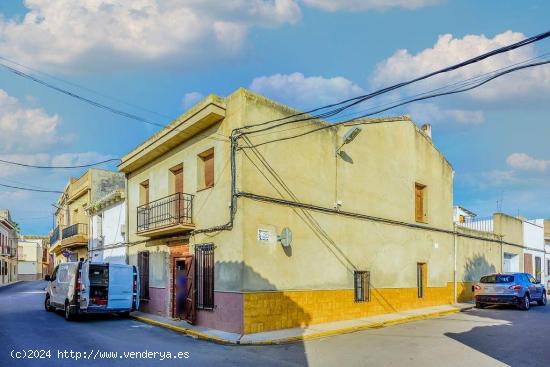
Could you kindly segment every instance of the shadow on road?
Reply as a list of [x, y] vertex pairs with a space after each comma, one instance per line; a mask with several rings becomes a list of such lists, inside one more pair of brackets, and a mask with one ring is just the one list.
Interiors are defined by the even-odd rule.
[[467, 314], [486, 319], [489, 325], [477, 326], [468, 331], [457, 333], [445, 333], [445, 335], [473, 349], [510, 366], [550, 366], [550, 349], [544, 339], [532, 337], [534, 335], [546, 335], [550, 324], [550, 307], [536, 306], [536, 303], [532, 303], [531, 309], [527, 312], [519, 310], [513, 306], [492, 306], [484, 310], [476, 309], [470, 310]]

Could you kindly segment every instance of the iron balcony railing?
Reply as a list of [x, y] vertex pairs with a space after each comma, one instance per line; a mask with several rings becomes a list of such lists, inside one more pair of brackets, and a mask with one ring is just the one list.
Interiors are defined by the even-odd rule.
[[67, 227], [62, 230], [62, 238], [64, 239], [78, 235], [87, 235], [88, 233], [88, 228], [87, 224], [80, 223], [76, 223]]
[[179, 224], [192, 224], [193, 204], [194, 195], [179, 192], [137, 207], [137, 232], [141, 232]]
[[56, 227], [53, 231], [52, 235], [50, 237], [50, 245], [52, 245], [59, 240], [60, 232], [60, 228], [58, 227]]
[[462, 222], [457, 223], [458, 226], [474, 230], [486, 232], [493, 232], [494, 230], [493, 217], [486, 217], [482, 218], [478, 217], [472, 218], [467, 218]]

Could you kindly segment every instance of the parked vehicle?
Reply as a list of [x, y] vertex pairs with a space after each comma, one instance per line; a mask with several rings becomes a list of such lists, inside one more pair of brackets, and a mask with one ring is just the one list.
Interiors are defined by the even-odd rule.
[[477, 308], [483, 308], [487, 305], [498, 304], [512, 304], [517, 306], [523, 310], [529, 310], [532, 301], [536, 301], [540, 306], [545, 306], [547, 302], [546, 290], [542, 284], [536, 281], [532, 275], [527, 273], [507, 273], [505, 274], [492, 274], [481, 277], [480, 281], [476, 283], [473, 287], [476, 305]]
[[118, 313], [127, 317], [131, 311], [136, 310], [139, 306], [139, 290], [138, 273], [135, 266], [122, 264], [94, 263], [87, 261], [60, 263], [54, 270], [51, 276], [46, 275], [45, 279], [48, 283], [45, 301], [45, 307], [46, 311], [63, 310], [67, 320], [73, 319], [76, 315], [90, 313]]

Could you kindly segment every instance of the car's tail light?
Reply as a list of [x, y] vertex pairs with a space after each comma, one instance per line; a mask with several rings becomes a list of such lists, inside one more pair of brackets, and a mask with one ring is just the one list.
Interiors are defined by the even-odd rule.
[[522, 288], [521, 285], [513, 285], [508, 288], [512, 290], [518, 291]]
[[479, 285], [474, 285], [474, 291], [478, 291], [482, 289], [481, 288]]

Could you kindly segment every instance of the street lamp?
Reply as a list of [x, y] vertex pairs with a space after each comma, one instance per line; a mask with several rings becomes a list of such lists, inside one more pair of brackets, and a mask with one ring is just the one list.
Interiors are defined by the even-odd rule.
[[349, 143], [353, 141], [355, 138], [362, 130], [359, 126], [354, 126], [346, 132], [343, 136], [343, 143], [337, 148], [335, 152], [337, 156], [341, 154], [341, 149], [344, 145]]

